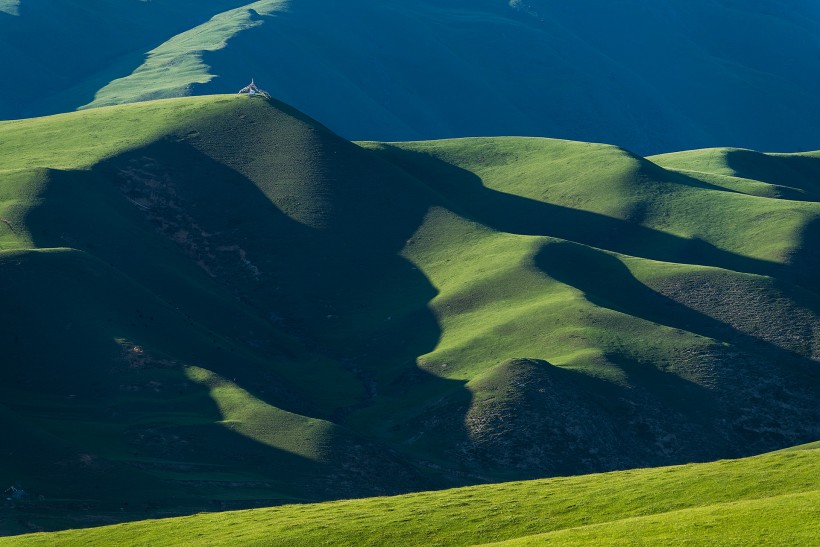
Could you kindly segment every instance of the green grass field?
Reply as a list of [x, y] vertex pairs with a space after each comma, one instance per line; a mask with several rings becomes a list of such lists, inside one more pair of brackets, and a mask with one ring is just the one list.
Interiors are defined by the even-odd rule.
[[607, 474], [480, 486], [400, 496], [232, 512], [126, 524], [87, 530], [25, 536], [0, 542], [17, 545], [235, 545], [474, 545], [501, 542], [505, 545], [814, 545], [820, 542], [820, 533], [814, 525], [820, 515], [820, 452], [815, 448], [744, 459], [675, 467], [614, 472]]
[[[820, 439], [817, 363], [820, 358], [819, 204], [816, 200], [819, 154], [778, 155], [716, 150], [643, 158], [613, 146], [535, 138], [480, 138], [408, 143], [350, 143], [287, 105], [233, 96], [207, 96], [102, 108], [44, 118], [0, 122], [0, 349], [0, 422], [12, 441], [0, 454], [0, 487], [17, 486], [28, 495], [0, 504], [0, 534], [62, 529], [190, 513], [301, 503], [749, 456]], [[777, 510], [786, 512], [803, 498], [783, 498]], [[490, 541], [551, 531], [543, 527]]]

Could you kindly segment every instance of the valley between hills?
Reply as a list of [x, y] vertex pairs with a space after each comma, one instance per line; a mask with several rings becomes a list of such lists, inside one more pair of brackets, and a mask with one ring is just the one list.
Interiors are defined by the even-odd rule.
[[[5, 540], [49, 544], [154, 544], [229, 542], [245, 522], [248, 542], [282, 544], [405, 543], [471, 544], [504, 541], [608, 544], [637, 529], [660, 541], [731, 539], [700, 528], [703, 518], [749, 542], [764, 532], [800, 545], [817, 541], [817, 447], [759, 455], [820, 440], [820, 152], [769, 154], [731, 147], [642, 157], [617, 146], [541, 138], [492, 137], [410, 142], [350, 142], [304, 114], [278, 101], [218, 95], [152, 101], [0, 123], [0, 348], [0, 419], [7, 441], [0, 453], [0, 485], [15, 485], [0, 506], [0, 535], [59, 530], [197, 513], [285, 505], [248, 513], [229, 513]], [[463, 489], [357, 501], [332, 501], [457, 488]], [[422, 518], [426, 506], [440, 508], [440, 518]], [[762, 511], [781, 516], [768, 523], [757, 520]]]

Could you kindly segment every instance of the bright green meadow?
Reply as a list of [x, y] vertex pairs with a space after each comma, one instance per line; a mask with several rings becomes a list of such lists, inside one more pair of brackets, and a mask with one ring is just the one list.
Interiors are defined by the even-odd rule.
[[15, 545], [210, 545], [479, 545], [503, 541], [503, 545], [817, 545], [820, 533], [814, 525], [820, 517], [820, 453], [816, 448], [737, 460], [665, 468], [624, 471], [606, 474], [490, 485], [408, 495], [192, 516], [125, 524], [87, 530], [32, 535], [5, 541]]

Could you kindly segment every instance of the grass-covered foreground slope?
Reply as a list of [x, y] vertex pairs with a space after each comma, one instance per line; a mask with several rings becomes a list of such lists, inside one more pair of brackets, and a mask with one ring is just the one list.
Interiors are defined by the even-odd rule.
[[401, 496], [282, 507], [139, 522], [87, 530], [25, 536], [12, 539], [15, 545], [211, 545], [232, 544], [255, 545], [475, 545], [501, 542], [505, 545], [762, 545], [815, 545], [820, 539], [815, 523], [820, 516], [820, 451], [811, 449], [729, 461], [564, 478], [479, 486]]
[[350, 3], [321, 0], [151, 0], [96, 0], [92, 10], [80, 2], [48, 0], [0, 0], [0, 63], [6, 84], [0, 90], [0, 119], [29, 117], [93, 106], [180, 96], [236, 92], [254, 76], [264, 88], [350, 139], [402, 140], [482, 135], [539, 135], [620, 144], [638, 152], [653, 153], [716, 145], [792, 151], [820, 148], [817, 64], [820, 9], [814, 0], [794, 0], [786, 7], [779, 1], [669, 0], [648, 5], [644, 0], [558, 2], [554, 0], [358, 0]]
[[0, 123], [0, 349], [0, 422], [10, 447], [0, 452], [0, 484], [25, 491], [2, 505], [2, 533], [61, 528], [191, 512], [396, 493], [483, 482], [544, 477], [746, 456], [820, 438], [817, 364], [820, 357], [818, 233], [820, 206], [813, 198], [817, 154], [778, 156], [754, 154], [730, 185], [685, 155], [647, 160], [616, 147], [545, 139], [494, 138], [396, 144], [350, 143], [288, 106], [242, 97], [213, 96], [104, 108], [51, 117]]

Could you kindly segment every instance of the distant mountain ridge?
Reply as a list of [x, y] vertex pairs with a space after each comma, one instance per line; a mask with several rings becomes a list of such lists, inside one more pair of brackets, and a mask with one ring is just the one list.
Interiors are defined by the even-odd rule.
[[530, 135], [619, 144], [642, 154], [716, 146], [731, 146], [770, 151], [800, 151], [820, 148], [820, 8], [812, 1], [673, 0], [666, 2], [587, 0], [560, 2], [553, 0], [356, 0], [348, 3], [319, 0], [224, 0], [209, 2], [95, 0], [93, 10], [84, 9], [85, 2], [23, 1], [18, 9], [10, 2], [0, 14], [0, 66], [11, 84], [0, 89], [0, 118], [24, 117], [92, 106], [183, 95], [233, 92], [253, 77], [273, 95], [318, 119], [348, 139], [407, 140], [486, 135]]

